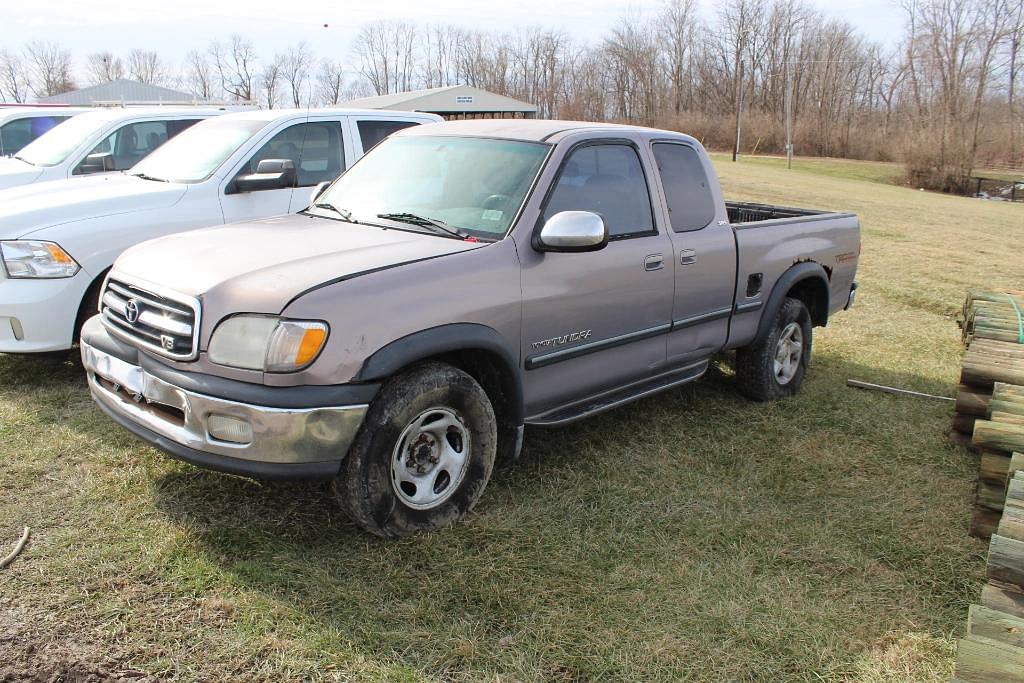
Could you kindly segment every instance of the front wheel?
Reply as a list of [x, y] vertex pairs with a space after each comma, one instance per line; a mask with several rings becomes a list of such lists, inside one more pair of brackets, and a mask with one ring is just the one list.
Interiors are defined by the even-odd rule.
[[737, 350], [736, 363], [737, 382], [741, 393], [754, 400], [767, 401], [795, 395], [799, 390], [805, 375], [811, 352], [812, 328], [809, 311], [802, 301], [792, 298], [786, 298], [776, 315], [768, 334], [761, 342]]
[[492, 472], [496, 455], [497, 425], [493, 409], [484, 390], [470, 375], [449, 365], [429, 362], [389, 379], [373, 403], [338, 475], [335, 488], [339, 501], [351, 518], [365, 530], [383, 537], [400, 537], [417, 531], [438, 529], [462, 518], [479, 500]]

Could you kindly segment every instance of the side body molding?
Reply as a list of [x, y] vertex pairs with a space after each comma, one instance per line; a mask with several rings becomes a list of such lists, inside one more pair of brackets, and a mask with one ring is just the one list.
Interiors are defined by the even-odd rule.
[[764, 339], [768, 334], [772, 323], [781, 306], [788, 291], [795, 285], [803, 281], [813, 279], [819, 280], [826, 293], [826, 299], [820, 319], [815, 319], [814, 324], [824, 326], [827, 322], [829, 308], [827, 299], [828, 291], [829, 275], [821, 265], [812, 261], [806, 261], [795, 264], [780, 276], [773, 287], [763, 311], [754, 341], [755, 343]]
[[503, 370], [515, 395], [506, 397], [507, 407], [515, 424], [523, 424], [524, 406], [522, 380], [518, 367], [517, 356], [502, 336], [490, 326], [473, 323], [452, 323], [413, 333], [389, 343], [376, 351], [366, 359], [353, 381], [360, 382], [372, 382], [384, 380], [408, 365], [424, 359], [448, 353], [463, 351], [484, 351], [498, 358], [504, 366]]

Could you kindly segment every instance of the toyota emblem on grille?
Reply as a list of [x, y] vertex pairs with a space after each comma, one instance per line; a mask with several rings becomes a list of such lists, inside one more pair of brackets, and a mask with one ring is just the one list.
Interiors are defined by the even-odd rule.
[[129, 323], [134, 324], [138, 321], [140, 313], [140, 308], [137, 299], [129, 299], [125, 306], [125, 317]]

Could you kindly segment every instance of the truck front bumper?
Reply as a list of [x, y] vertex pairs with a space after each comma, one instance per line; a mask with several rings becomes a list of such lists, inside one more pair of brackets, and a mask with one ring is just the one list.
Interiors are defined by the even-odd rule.
[[177, 458], [206, 468], [259, 479], [313, 479], [334, 477], [362, 423], [368, 404], [280, 408], [240, 402], [203, 394], [184, 388], [155, 375], [140, 365], [122, 359], [89, 343], [83, 334], [81, 353], [93, 399], [114, 420], [133, 433]]
[[31, 353], [67, 350], [72, 346], [76, 319], [83, 297], [91, 282], [91, 277], [83, 271], [70, 278], [44, 279], [11, 279], [4, 276], [0, 264], [0, 353]]

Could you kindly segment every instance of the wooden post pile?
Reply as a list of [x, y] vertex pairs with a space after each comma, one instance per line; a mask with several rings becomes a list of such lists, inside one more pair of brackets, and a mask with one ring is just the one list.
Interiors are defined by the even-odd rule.
[[1004, 503], [1004, 511], [995, 534], [991, 537], [987, 566], [987, 582], [981, 593], [980, 604], [970, 606], [966, 637], [959, 641], [954, 681], [969, 683], [1013, 681], [1024, 681], [1024, 455], [1015, 454], [1012, 468], [1019, 466], [1021, 470], [1013, 469]]
[[1003, 509], [1011, 457], [1016, 452], [1024, 452], [1024, 321], [1017, 316], [1024, 308], [1024, 293], [1017, 291], [1000, 292], [971, 289], [965, 299], [961, 324], [967, 349], [964, 355], [953, 420], [953, 438], [981, 455], [975, 510], [970, 533], [987, 539], [997, 527]]

